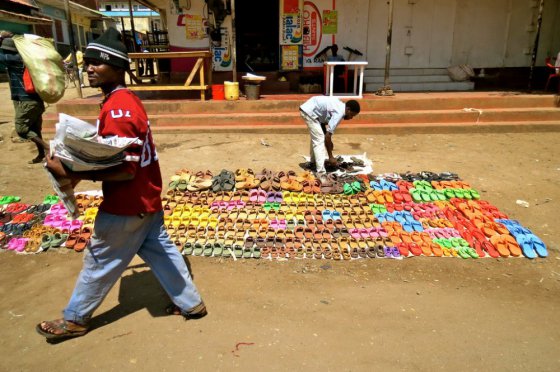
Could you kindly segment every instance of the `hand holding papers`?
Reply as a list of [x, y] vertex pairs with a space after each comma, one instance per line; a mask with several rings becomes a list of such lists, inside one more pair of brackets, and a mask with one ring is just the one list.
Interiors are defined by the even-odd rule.
[[[60, 113], [59, 121], [56, 125], [56, 133], [54, 139], [50, 142], [51, 154], [59, 158], [64, 165], [74, 172], [101, 170], [121, 164], [125, 160], [134, 160], [134, 157], [125, 154], [126, 148], [133, 144], [143, 144], [138, 138], [126, 138], [114, 136], [108, 137], [101, 137], [97, 135], [97, 127], [74, 117]], [[57, 178], [47, 169], [54, 189], [64, 204], [72, 218], [77, 218], [79, 214], [73, 188], [75, 185], [68, 179]]]

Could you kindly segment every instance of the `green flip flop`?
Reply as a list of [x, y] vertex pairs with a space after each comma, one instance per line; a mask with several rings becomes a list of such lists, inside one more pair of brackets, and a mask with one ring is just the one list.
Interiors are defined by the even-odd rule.
[[234, 245], [233, 248], [233, 252], [236, 258], [242, 258], [243, 256], [243, 247], [236, 245]]
[[206, 243], [205, 244], [203, 250], [203, 254], [205, 257], [209, 257], [212, 256], [214, 248], [213, 244], [208, 242]]
[[459, 247], [463, 247], [463, 245], [461, 243], [461, 239], [457, 237], [453, 237], [449, 239], [450, 243], [451, 243], [452, 247], [458, 248]]
[[443, 201], [447, 200], [445, 193], [444, 194], [443, 190], [434, 190], [434, 191], [436, 194], [439, 201]]
[[213, 256], [216, 257], [220, 257], [224, 255], [224, 247], [222, 243], [220, 242], [216, 242], [213, 246]]
[[457, 197], [455, 193], [454, 189], [450, 188], [447, 188], [443, 190], [444, 195], [449, 199]]
[[195, 241], [193, 252], [192, 254], [196, 256], [201, 256], [203, 252], [204, 247], [203, 244], [197, 241], [196, 243]]
[[360, 183], [356, 181], [355, 181], [351, 183], [351, 187], [354, 192], [354, 194], [361, 192], [362, 190]]
[[465, 247], [461, 247], [457, 249], [456, 250], [458, 254], [461, 258], [466, 259], [471, 258], [470, 254], [468, 253], [466, 248]]
[[421, 193], [422, 190], [415, 188], [411, 188], [409, 191], [412, 197], [415, 202], [421, 202], [423, 201]]
[[169, 189], [175, 190], [177, 189], [179, 184], [179, 180], [175, 180], [177, 181], [171, 181], [168, 185]]
[[52, 243], [53, 236], [49, 234], [43, 234], [42, 237], [40, 246], [45, 250], [51, 247]]
[[480, 193], [476, 190], [471, 188], [470, 193], [472, 197], [472, 198], [477, 200], [481, 198], [481, 197]]
[[346, 182], [343, 186], [343, 193], [346, 195], [353, 195], [354, 193], [353, 189], [351, 185], [347, 183]]
[[248, 259], [248, 258], [252, 258], [253, 250], [253, 248], [251, 247], [245, 247], [241, 250], [243, 250], [242, 255], [242, 257]]
[[[445, 238], [439, 238], [438, 240], [437, 238], [437, 243], [441, 245], [446, 248], [453, 248], [453, 246], [450, 240]], [[435, 239], [434, 241], [436, 241]]]
[[470, 247], [464, 247], [464, 249], [469, 255], [471, 257], [477, 259], [475, 258], [479, 258], [479, 256], [475, 249], [474, 249]]
[[222, 255], [222, 257], [227, 258], [228, 258], [232, 257], [232, 253], [231, 246], [226, 246], [221, 243], [218, 244], [222, 244], [223, 248]]
[[62, 233], [58, 232], [56, 232], [52, 235], [51, 240], [51, 247], [53, 248], [57, 248], [61, 246], [68, 238], [69, 234]]
[[457, 189], [453, 189], [453, 191], [455, 195], [455, 197], [464, 199], [465, 198], [465, 194], [464, 189], [456, 188]]
[[184, 245], [182, 253], [184, 255], [192, 255], [193, 253], [194, 246], [193, 245], [191, 242], [186, 242]]

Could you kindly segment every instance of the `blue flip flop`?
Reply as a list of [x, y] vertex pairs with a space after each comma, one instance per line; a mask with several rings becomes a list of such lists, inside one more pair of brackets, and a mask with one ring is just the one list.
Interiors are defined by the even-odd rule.
[[521, 248], [523, 253], [527, 258], [532, 259], [537, 258], [537, 255], [533, 246], [531, 239], [526, 235], [520, 235], [516, 237], [516, 239]]
[[532, 245], [538, 256], [542, 257], [546, 257], [549, 255], [548, 254], [546, 246], [542, 240], [532, 233], [529, 237], [531, 241]]
[[375, 190], [381, 190], [383, 189], [380, 183], [376, 181], [372, 181], [374, 180], [370, 181], [370, 188], [374, 189]]

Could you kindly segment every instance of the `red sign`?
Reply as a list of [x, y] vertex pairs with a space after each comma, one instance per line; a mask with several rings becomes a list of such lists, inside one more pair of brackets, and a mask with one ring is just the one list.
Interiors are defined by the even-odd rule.
[[299, 13], [299, 0], [284, 0], [283, 3], [283, 13], [286, 14], [290, 14]]

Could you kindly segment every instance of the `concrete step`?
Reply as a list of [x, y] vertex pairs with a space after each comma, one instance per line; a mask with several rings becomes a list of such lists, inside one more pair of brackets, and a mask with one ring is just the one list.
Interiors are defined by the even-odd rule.
[[[360, 100], [362, 111], [397, 110], [457, 109], [461, 109], [466, 107], [485, 108], [522, 108], [555, 107], [554, 95], [526, 94], [514, 94], [506, 92], [467, 92], [465, 93], [404, 93], [389, 97], [383, 97], [365, 93], [364, 98]], [[312, 95], [300, 95], [264, 96], [259, 100], [215, 101], [177, 100], [142, 100], [149, 116], [160, 113], [214, 113], [218, 114], [223, 113], [234, 114], [246, 112], [297, 112], [300, 105]], [[99, 112], [100, 97], [95, 96], [90, 98], [66, 100], [57, 103], [57, 112], [61, 112], [78, 117], [85, 116], [97, 116]]]
[[[398, 76], [411, 76], [434, 75], [443, 75], [448, 76], [447, 69], [443, 68], [421, 68], [417, 69], [399, 68], [389, 69], [389, 77]], [[364, 71], [364, 77], [377, 76], [384, 77], [385, 73], [385, 68], [366, 68]]]
[[[388, 97], [366, 94], [360, 101], [362, 111], [356, 118], [341, 125], [343, 131], [353, 130], [366, 132], [374, 128], [389, 131], [391, 127], [398, 128], [404, 126], [412, 128], [438, 128], [443, 131], [453, 128], [455, 131], [461, 125], [472, 130], [477, 127], [494, 126], [507, 130], [517, 126], [529, 128], [536, 123], [544, 123], [537, 128], [556, 128], [560, 121], [560, 111], [553, 94], [518, 94], [514, 92], [466, 92], [452, 93], [430, 92], [428, 93], [401, 93]], [[263, 95], [260, 100], [214, 101], [205, 101], [178, 99], [143, 99], [152, 127], [156, 131], [174, 131], [182, 129], [186, 131], [275, 132], [292, 132], [305, 131], [305, 127], [299, 113], [299, 105], [313, 95], [307, 94], [290, 94], [286, 95]], [[63, 101], [57, 104], [57, 111], [72, 115], [94, 124], [99, 113], [100, 96], [93, 96], [89, 98]], [[52, 133], [58, 118], [57, 114], [44, 115], [44, 130]]]
[[[390, 76], [390, 82], [391, 86], [392, 86], [398, 83], [409, 83], [442, 82], [453, 82], [449, 76], [445, 75], [401, 75], [399, 76]], [[384, 81], [384, 76], [364, 76], [364, 83], [369, 84], [379, 84], [383, 85]]]
[[[445, 91], [449, 92], [456, 91], [470, 91], [474, 90], [474, 82], [467, 81], [465, 82], [443, 81], [430, 81], [408, 82], [396, 82], [390, 81], [390, 86], [394, 92], [422, 92]], [[364, 90], [367, 92], [375, 92], [383, 86], [383, 82], [378, 83], [366, 83]]]
[[[531, 122], [521, 121], [519, 122], [468, 123], [461, 122], [455, 123], [379, 123], [371, 124], [346, 122], [337, 129], [337, 135], [344, 134], [389, 134], [404, 135], [413, 133], [417, 134], [460, 133], [522, 133], [545, 132], [560, 132], [560, 121], [539, 121]], [[272, 126], [265, 123], [259, 125], [240, 123], [234, 126], [217, 124], [210, 127], [206, 125], [191, 125], [187, 126], [176, 124], [151, 128], [154, 133], [210, 133], [252, 133], [275, 134], [308, 134], [307, 128], [303, 123], [278, 126]], [[45, 133], [51, 133], [47, 129]]]
[[[451, 79], [448, 74], [447, 69], [391, 69], [389, 76], [389, 84], [394, 92], [420, 92], [424, 91], [428, 92], [439, 91], [470, 91], [474, 90], [474, 82], [469, 81], [463, 82], [456, 82]], [[385, 73], [384, 69], [366, 69], [364, 72], [364, 90], [367, 92], [375, 92], [384, 85], [384, 79]]]
[[[362, 124], [390, 124], [399, 125], [405, 123], [463, 123], [467, 124], [478, 123], [513, 122], [560, 122], [560, 109], [554, 108], [516, 108], [514, 109], [488, 109], [420, 110], [398, 111], [364, 111], [350, 122], [344, 122], [345, 127], [348, 123], [353, 125]], [[155, 131], [163, 127], [170, 126], [174, 127], [179, 126], [187, 128], [204, 126], [211, 130], [217, 127], [230, 127], [234, 129], [240, 126], [258, 127], [263, 126], [274, 128], [304, 125], [298, 111], [272, 113], [268, 112], [244, 113], [216, 113], [210, 114], [206, 113], [158, 114], [150, 115], [150, 124]], [[45, 131], [54, 128], [53, 121], [57, 120], [53, 115], [45, 117]], [[95, 123], [97, 116], [81, 116], [81, 119], [91, 123]]]

